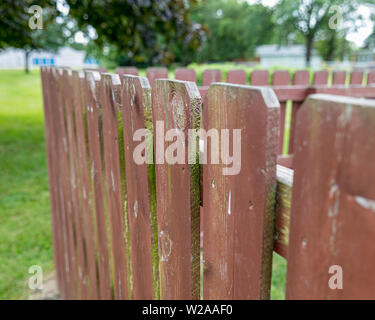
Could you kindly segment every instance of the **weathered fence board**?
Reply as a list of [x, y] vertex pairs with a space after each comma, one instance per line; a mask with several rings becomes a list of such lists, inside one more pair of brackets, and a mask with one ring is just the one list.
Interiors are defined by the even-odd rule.
[[317, 71], [314, 73], [313, 84], [314, 85], [327, 85], [328, 82], [329, 72], [325, 70], [321, 71]]
[[362, 70], [355, 70], [351, 72], [350, 79], [350, 84], [353, 85], [361, 85], [363, 81], [364, 73]]
[[133, 75], [138, 76], [139, 73], [137, 68], [135, 67], [118, 67], [115, 69], [115, 73], [119, 75]]
[[87, 150], [87, 139], [85, 127], [86, 127], [86, 108], [83, 100], [84, 88], [84, 72], [72, 71], [72, 78], [73, 101], [74, 109], [74, 122], [76, 133], [78, 164], [78, 183], [80, 191], [80, 213], [82, 217], [86, 259], [87, 267], [87, 280], [88, 284], [87, 297], [89, 299], [98, 299], [98, 289], [96, 265], [95, 232], [93, 223], [94, 219], [93, 204], [93, 197], [91, 187], [91, 182], [89, 168], [90, 168]]
[[346, 72], [344, 71], [333, 71], [333, 75], [332, 82], [333, 85], [345, 85], [346, 81]]
[[251, 85], [258, 86], [267, 86], [269, 82], [269, 74], [267, 70], [255, 70], [251, 73], [251, 77], [250, 81]]
[[96, 218], [97, 240], [99, 249], [98, 266], [99, 277], [100, 299], [111, 299], [110, 269], [108, 248], [109, 246], [107, 234], [104, 185], [101, 145], [101, 113], [100, 96], [101, 90], [100, 73], [89, 71], [84, 73], [86, 78], [85, 87], [85, 99], [87, 114], [88, 145], [89, 149], [91, 165], [91, 173], [93, 181], [93, 185], [95, 205]]
[[197, 82], [197, 78], [196, 73], [194, 69], [184, 68], [177, 68], [175, 72], [175, 78], [178, 80], [189, 81], [193, 82]]
[[209, 69], [211, 70], [204, 70], [202, 76], [202, 86], [209, 86], [211, 83], [216, 82], [221, 82], [222, 80], [222, 74], [221, 70], [213, 70]]
[[55, 117], [57, 126], [58, 138], [58, 157], [59, 163], [58, 167], [60, 179], [59, 180], [60, 201], [62, 216], [62, 223], [66, 229], [64, 232], [67, 238], [67, 246], [68, 248], [66, 260], [68, 260], [68, 264], [66, 268], [66, 273], [68, 281], [67, 286], [68, 286], [67, 295], [68, 299], [78, 299], [77, 282], [78, 274], [76, 250], [75, 251], [74, 228], [74, 210], [72, 202], [72, 189], [69, 165], [69, 150], [67, 132], [65, 118], [65, 98], [62, 72], [63, 74], [63, 69], [53, 69], [52, 73], [54, 78], [56, 96], [53, 100], [56, 105]]
[[[294, 164], [295, 172], [293, 187], [290, 238], [288, 257], [287, 286], [286, 295], [288, 299], [375, 299], [375, 278], [371, 276], [375, 266], [375, 251], [371, 248], [375, 233], [375, 166], [375, 103], [371, 101], [324, 95], [315, 95], [308, 98], [300, 112], [297, 122], [296, 151]], [[343, 273], [343, 290], [329, 288], [330, 275], [329, 270], [331, 266], [341, 266]]]
[[367, 84], [375, 84], [375, 70], [371, 71], [368, 74]]
[[41, 71], [43, 91], [45, 129], [47, 161], [47, 167], [48, 171], [51, 209], [52, 227], [53, 232], [52, 237], [54, 249], [54, 261], [56, 270], [56, 274], [58, 283], [62, 297], [66, 299], [67, 297], [66, 287], [65, 266], [66, 266], [64, 254], [66, 251], [64, 240], [63, 229], [60, 216], [61, 214], [59, 200], [59, 195], [60, 191], [58, 188], [58, 171], [57, 164], [58, 160], [57, 153], [57, 138], [56, 125], [53, 116], [53, 106], [54, 84], [51, 69], [42, 67]]
[[[273, 241], [273, 215], [276, 184], [276, 160], [278, 140], [279, 104], [275, 95], [271, 89], [223, 84], [215, 84], [210, 87], [205, 102], [207, 113], [206, 129], [241, 129], [241, 170], [239, 175], [223, 175], [224, 164], [205, 165], [203, 174], [204, 210], [204, 292], [204, 299], [269, 299]], [[208, 140], [206, 152], [210, 156], [213, 148], [212, 140]], [[232, 143], [226, 144], [229, 149], [239, 148]]]
[[[159, 298], [158, 243], [155, 185], [155, 169], [153, 164], [152, 131], [151, 88], [147, 79], [142, 77], [125, 76], [121, 79], [123, 83], [122, 90], [123, 126], [124, 130], [127, 195], [132, 266], [133, 292], [133, 299], [155, 299]], [[141, 155], [139, 151], [140, 137], [136, 133], [143, 129], [149, 130], [148, 136], [145, 131], [143, 135], [145, 145]], [[134, 156], [136, 152], [142, 158], [135, 161]], [[135, 141], [134, 137], [138, 137]]]
[[[103, 136], [103, 146], [105, 173], [105, 184], [107, 203], [112, 241], [112, 254], [114, 266], [114, 295], [115, 299], [128, 299], [126, 256], [126, 252], [124, 226], [124, 217], [123, 202], [123, 196], [120, 161], [119, 146], [118, 113], [121, 113], [120, 102], [120, 94], [121, 84], [119, 75], [103, 74], [101, 81], [101, 96]], [[119, 123], [121, 124], [121, 114]]]
[[284, 70], [277, 70], [273, 73], [272, 84], [275, 86], [285, 85], [289, 85], [290, 83], [290, 74], [288, 71]]
[[[165, 163], [164, 150], [173, 158], [173, 148], [180, 139], [185, 146], [189, 146], [188, 136], [188, 129], [196, 129], [200, 128], [201, 99], [195, 83], [167, 80], [156, 80], [152, 93], [154, 138], [155, 146], [155, 169], [160, 260], [160, 299], [199, 299], [200, 291], [199, 283], [200, 279], [200, 224], [199, 220], [200, 198], [199, 184], [200, 178], [199, 163], [188, 165], [189, 156], [187, 148], [183, 151], [182, 159], [177, 155], [178, 164]], [[164, 134], [172, 129], [169, 133], [174, 133], [178, 141], [164, 141]], [[157, 145], [158, 140], [162, 141]]]
[[[301, 102], [293, 101], [292, 106], [291, 117], [290, 122], [290, 126], [289, 147], [289, 152], [287, 153], [292, 154], [294, 151], [294, 144], [295, 130], [295, 126], [297, 115], [298, 112], [303, 102]], [[310, 82], [310, 76], [308, 71], [306, 70], [300, 70], [295, 72], [293, 82], [294, 85], [301, 85], [308, 86]]]
[[243, 70], [229, 70], [227, 74], [227, 81], [228, 83], [237, 84], [246, 84], [247, 78], [246, 72]]
[[148, 79], [151, 86], [152, 87], [153, 87], [154, 81], [157, 79], [164, 79], [168, 78], [168, 69], [167, 69], [163, 67], [150, 67], [152, 68], [147, 68], [146, 73], [147, 79]]
[[73, 209], [74, 231], [75, 244], [77, 259], [77, 282], [78, 280], [77, 288], [79, 291], [79, 295], [77, 290], [77, 295], [83, 299], [87, 299], [87, 289], [85, 275], [86, 269], [83, 242], [81, 209], [79, 201], [80, 199], [80, 189], [78, 183], [78, 155], [76, 141], [76, 137], [73, 119], [74, 119], [73, 110], [73, 95], [71, 70], [66, 69], [62, 71], [61, 83], [62, 81], [62, 92], [64, 99], [64, 109], [67, 138], [68, 158], [70, 175], [71, 197], [72, 211]]

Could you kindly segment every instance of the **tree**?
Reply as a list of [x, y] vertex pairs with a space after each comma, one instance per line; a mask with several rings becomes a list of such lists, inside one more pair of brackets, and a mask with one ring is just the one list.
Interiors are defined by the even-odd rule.
[[[28, 60], [29, 56], [32, 51], [46, 49], [44, 50], [55, 51], [64, 43], [63, 28], [63, 24], [51, 24], [57, 15], [56, 4], [54, 0], [27, 1], [28, 0], [3, 0], [0, 9], [0, 50], [4, 49], [8, 47], [12, 47], [25, 50], [25, 71], [29, 72]], [[28, 12], [29, 8], [34, 5], [39, 5], [43, 10], [43, 29], [34, 29], [30, 28], [29, 23], [31, 16]]]
[[[327, 28], [336, 29], [354, 30], [358, 27], [355, 22], [361, 20], [362, 16], [357, 14], [356, 10], [361, 3], [365, 3], [367, 1], [355, 0], [283, 0], [276, 6], [274, 16], [281, 38], [285, 38], [289, 35], [298, 32], [304, 37], [306, 49], [306, 65], [309, 66], [314, 42], [319, 34], [323, 30], [327, 30]], [[337, 36], [337, 34], [330, 32], [328, 36]]]
[[95, 34], [94, 42], [100, 49], [109, 48], [126, 57], [130, 63], [167, 64], [173, 62], [176, 58], [173, 54], [173, 49], [176, 45], [180, 45], [186, 50], [196, 50], [200, 44], [199, 38], [202, 30], [199, 26], [192, 23], [190, 19], [190, 7], [195, 4], [196, 0], [189, 1], [183, 0], [160, 0], [156, 1], [146, 0], [105, 0], [89, 1], [65, 0], [69, 6], [69, 15], [76, 20], [79, 28], [87, 34]]
[[198, 61], [211, 61], [246, 60], [254, 56], [256, 46], [271, 42], [274, 32], [274, 25], [272, 21], [272, 10], [259, 4], [254, 5], [250, 5], [246, 2], [241, 3], [236, 0], [207, 0], [199, 3], [199, 5], [192, 10], [192, 20], [203, 25], [208, 29], [208, 33], [198, 57]]

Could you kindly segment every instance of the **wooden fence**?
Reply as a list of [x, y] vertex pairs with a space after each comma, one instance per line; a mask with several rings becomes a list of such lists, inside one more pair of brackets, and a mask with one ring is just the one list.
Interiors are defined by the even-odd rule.
[[[42, 76], [47, 150], [56, 274], [62, 297], [68, 299], [269, 299], [273, 250], [288, 261], [286, 293], [287, 299], [342, 299], [375, 298], [375, 252], [372, 248], [375, 232], [375, 101], [322, 94], [329, 93], [375, 96], [375, 87], [345, 88], [278, 87], [274, 89], [223, 83], [211, 84], [204, 99], [204, 108], [198, 87], [192, 82], [154, 78], [152, 89], [147, 78], [126, 74], [118, 75], [88, 71], [73, 71], [63, 68], [42, 68]], [[202, 164], [192, 161], [188, 147], [181, 156], [184, 161], [173, 164], [163, 163], [164, 151], [156, 148], [159, 120], [164, 122], [161, 135], [170, 129], [183, 133], [184, 145], [195, 146], [185, 133], [192, 129], [241, 130], [241, 172], [236, 175], [222, 175], [229, 162], [219, 164]], [[303, 104], [296, 119], [293, 170], [277, 164], [279, 151], [280, 113], [283, 95]], [[339, 265], [343, 271], [343, 289], [329, 288], [330, 267]], [[208, 139], [204, 146], [204, 154], [212, 156], [216, 146]], [[220, 146], [234, 152], [235, 144], [231, 142]], [[163, 148], [168, 151], [173, 143], [163, 139]], [[144, 161], [138, 164], [133, 156], [136, 152]], [[280, 85], [285, 73], [277, 77]], [[156, 161], [146, 161], [150, 157]]]

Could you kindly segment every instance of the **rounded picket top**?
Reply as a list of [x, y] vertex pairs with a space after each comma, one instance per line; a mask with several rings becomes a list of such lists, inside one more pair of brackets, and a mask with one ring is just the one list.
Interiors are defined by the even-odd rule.
[[138, 76], [139, 74], [139, 72], [137, 68], [135, 67], [118, 67], [115, 69], [115, 73], [121, 76], [122, 75], [131, 75]]
[[273, 73], [272, 78], [272, 85], [274, 86], [289, 85], [290, 83], [290, 79], [291, 79], [289, 71], [285, 70], [277, 70]]
[[247, 76], [245, 71], [243, 70], [229, 70], [227, 74], [227, 83], [238, 84], [246, 84]]
[[217, 69], [206, 69], [208, 70], [204, 70], [202, 76], [202, 86], [208, 86], [212, 83], [215, 82], [221, 82], [222, 80], [222, 74], [221, 70]]

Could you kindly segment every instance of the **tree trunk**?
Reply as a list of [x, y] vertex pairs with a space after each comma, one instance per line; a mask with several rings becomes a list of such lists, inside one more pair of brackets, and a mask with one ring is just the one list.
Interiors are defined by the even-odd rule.
[[30, 55], [31, 51], [27, 50], [25, 50], [25, 73], [27, 73], [28, 75], [29, 71], [29, 62], [28, 60], [30, 59], [28, 59]]
[[313, 45], [314, 36], [310, 35], [307, 35], [306, 40], [306, 67], [310, 67], [311, 63], [311, 57], [312, 53]]

